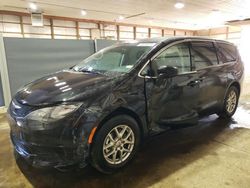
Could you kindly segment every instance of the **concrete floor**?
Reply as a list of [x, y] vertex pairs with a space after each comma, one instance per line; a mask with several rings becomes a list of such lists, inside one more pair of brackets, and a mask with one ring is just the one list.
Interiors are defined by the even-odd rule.
[[136, 158], [128, 167], [117, 173], [112, 175], [104, 175], [89, 167], [80, 170], [78, 169], [63, 173], [53, 169], [37, 169], [30, 166], [21, 158], [16, 161], [13, 154], [13, 148], [10, 142], [9, 135], [9, 130], [4, 113], [0, 115], [0, 187], [84, 187], [88, 188], [99, 187], [122, 187], [126, 188], [131, 187], [161, 187], [182, 188], [186, 187], [190, 188], [194, 187], [201, 188], [207, 187], [220, 188], [226, 187], [243, 188], [250, 188], [250, 143], [250, 101], [247, 96], [242, 101], [234, 117], [230, 122], [223, 120], [219, 120], [215, 115], [202, 119], [198, 125], [168, 132], [153, 139], [144, 146], [139, 153]]

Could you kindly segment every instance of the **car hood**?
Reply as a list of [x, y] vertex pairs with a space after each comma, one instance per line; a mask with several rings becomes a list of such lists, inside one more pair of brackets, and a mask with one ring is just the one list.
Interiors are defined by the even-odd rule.
[[21, 104], [26, 104], [34, 106], [47, 105], [59, 103], [63, 102], [78, 101], [76, 102], [82, 101], [86, 99], [89, 101], [93, 100], [99, 96], [111, 91], [112, 85], [114, 84], [115, 78], [99, 74], [78, 72], [72, 71], [61, 71], [42, 78], [30, 83], [20, 90], [17, 93], [14, 98]]

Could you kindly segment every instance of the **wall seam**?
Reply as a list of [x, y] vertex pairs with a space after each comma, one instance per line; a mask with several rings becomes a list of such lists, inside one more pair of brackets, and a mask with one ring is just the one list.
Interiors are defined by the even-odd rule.
[[1, 33], [0, 36], [0, 53], [1, 55], [0, 60], [0, 64], [1, 70], [0, 68], [1, 74], [2, 85], [4, 100], [5, 106], [8, 106], [11, 100], [11, 95], [10, 84], [9, 80], [8, 69], [6, 57], [6, 53], [4, 43], [4, 39]]

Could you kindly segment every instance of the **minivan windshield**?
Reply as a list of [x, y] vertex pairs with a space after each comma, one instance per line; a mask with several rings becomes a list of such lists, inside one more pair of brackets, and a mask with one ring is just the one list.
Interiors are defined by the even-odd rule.
[[104, 49], [94, 54], [87, 58], [77, 65], [73, 67], [73, 70], [81, 72], [90, 72], [104, 74], [120, 74], [129, 72], [135, 65], [139, 59], [155, 45], [155, 43], [136, 43], [134, 44], [129, 44], [117, 45], [107, 48]]

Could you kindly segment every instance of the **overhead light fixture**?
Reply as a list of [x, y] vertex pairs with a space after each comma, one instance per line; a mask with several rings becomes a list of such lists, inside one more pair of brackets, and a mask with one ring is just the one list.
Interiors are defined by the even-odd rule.
[[207, 18], [206, 23], [209, 27], [210, 28], [220, 27], [225, 25], [226, 21], [226, 19], [220, 10], [216, 9], [215, 9], [211, 11]]
[[239, 17], [238, 15], [238, 20], [242, 20], [241, 21], [246, 19], [246, 16], [242, 15], [240, 15]]
[[36, 11], [38, 7], [37, 6], [35, 3], [31, 2], [30, 4], [29, 2], [29, 6], [32, 11]]
[[211, 22], [220, 22], [222, 20], [222, 16], [220, 10], [216, 9], [215, 9], [211, 11], [208, 18]]
[[220, 10], [216, 9], [213, 9], [210, 15], [214, 17], [218, 16], [222, 15], [221, 14]]
[[121, 15], [117, 18], [120, 20], [124, 20], [125, 18], [125, 17]]
[[177, 1], [174, 6], [176, 9], [183, 9], [185, 6], [184, 2], [178, 1]]
[[81, 15], [83, 16], [87, 15], [87, 12], [85, 10], [81, 10]]

